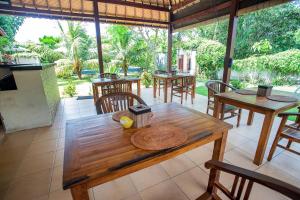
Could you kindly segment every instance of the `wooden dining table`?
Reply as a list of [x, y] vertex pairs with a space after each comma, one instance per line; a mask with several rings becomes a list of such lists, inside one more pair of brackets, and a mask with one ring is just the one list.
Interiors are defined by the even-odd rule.
[[[168, 85], [172, 80], [179, 79], [183, 77], [194, 77], [196, 76], [191, 74], [185, 73], [179, 73], [175, 75], [165, 74], [153, 74], [153, 97], [156, 98], [157, 88], [157, 84], [160, 84], [160, 81], [162, 81], [164, 85], [163, 89], [164, 91], [164, 103], [167, 103], [168, 95]], [[194, 98], [195, 97], [196, 81], [195, 81], [192, 87], [192, 98]]]
[[92, 81], [92, 85], [93, 93], [94, 102], [96, 102], [99, 97], [99, 87], [102, 87], [106, 85], [113, 84], [115, 82], [120, 81], [124, 81], [124, 80], [132, 82], [132, 84], [137, 84], [137, 95], [140, 96], [141, 94], [141, 82], [140, 84], [141, 79], [140, 78], [128, 77], [125, 77], [121, 78], [114, 79], [108, 78], [101, 78], [95, 79]]
[[[156, 164], [208, 143], [214, 142], [214, 147], [212, 159], [221, 161], [224, 157], [224, 153], [228, 131], [233, 126], [210, 116], [175, 103], [168, 104], [159, 104], [152, 107], [154, 117], [150, 127], [125, 129], [117, 122], [112, 119], [112, 114], [106, 114], [82, 118], [68, 121], [66, 127], [63, 175], [63, 189], [71, 189], [73, 199], [78, 200], [89, 200], [88, 189], [123, 176]], [[181, 129], [187, 136], [187, 140], [184, 144], [174, 148], [156, 151], [145, 150], [135, 147], [131, 142], [131, 136], [137, 132], [141, 133], [150, 128], [160, 127], [166, 125]], [[219, 179], [219, 174], [216, 170], [211, 170], [210, 175], [210, 183], [208, 187], [212, 188], [213, 182]]]
[[[286, 92], [273, 90], [271, 95], [279, 95], [290, 96], [294, 98], [298, 99], [298, 101], [292, 102], [282, 102], [270, 100], [268, 98], [255, 95], [243, 95], [233, 91], [222, 93], [215, 95], [214, 113], [213, 116], [217, 118], [219, 117], [222, 109], [222, 105], [228, 104], [244, 109], [249, 110], [249, 114], [248, 118], [247, 125], [252, 125], [254, 113], [256, 112], [264, 115], [264, 119], [256, 151], [254, 158], [253, 163], [257, 165], [261, 165], [263, 160], [268, 141], [270, 133], [274, 120], [275, 116], [279, 113], [295, 107], [300, 104], [300, 97], [295, 94]], [[250, 90], [257, 90], [255, 87]]]

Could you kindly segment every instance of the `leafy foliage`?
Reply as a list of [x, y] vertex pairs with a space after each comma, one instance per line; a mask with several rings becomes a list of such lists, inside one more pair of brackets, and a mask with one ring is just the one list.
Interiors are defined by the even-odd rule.
[[205, 39], [201, 39], [201, 41], [198, 47], [197, 51], [197, 55], [196, 59], [199, 66], [199, 73], [204, 75], [203, 79], [204, 78], [211, 79], [216, 79], [217, 77], [217, 72], [222, 68], [224, 64], [225, 46], [222, 44], [218, 42], [210, 40]]
[[9, 40], [13, 41], [16, 34], [19, 28], [22, 24], [24, 21], [24, 17], [20, 17], [10, 16], [2, 15], [4, 16], [0, 16], [0, 26], [5, 32], [6, 33]]
[[146, 71], [142, 73], [141, 77], [143, 85], [147, 88], [149, 88], [149, 87], [152, 83], [152, 74], [148, 72], [146, 72]]
[[69, 83], [64, 87], [64, 92], [70, 96], [71, 97], [73, 97], [76, 93], [76, 88], [75, 84], [71, 81], [67, 82]]
[[50, 49], [54, 49], [56, 48], [58, 44], [61, 40], [60, 38], [51, 36], [46, 36], [46, 35], [40, 38], [39, 39], [40, 43], [50, 48]]

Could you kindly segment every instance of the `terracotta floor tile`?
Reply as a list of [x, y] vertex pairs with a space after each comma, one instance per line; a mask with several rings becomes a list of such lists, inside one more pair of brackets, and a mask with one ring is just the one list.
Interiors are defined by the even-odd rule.
[[10, 185], [5, 198], [7, 200], [21, 200], [19, 199], [25, 200], [29, 200], [47, 195], [49, 191], [50, 181], [50, 170], [46, 170], [36, 173], [24, 176], [19, 178], [15, 178]]
[[259, 167], [253, 163], [253, 159], [254, 157], [250, 154], [241, 150], [240, 150], [236, 148], [230, 151], [225, 153], [225, 159], [227, 160], [234, 165], [251, 170], [255, 170]]
[[144, 190], [140, 193], [143, 200], [188, 200], [188, 199], [185, 195], [173, 181], [169, 180], [162, 182], [152, 187], [148, 188]]
[[209, 160], [211, 160], [212, 156], [212, 151], [210, 149], [203, 147], [202, 148], [201, 146], [197, 148], [192, 150], [185, 153], [185, 155], [189, 158], [194, 162], [197, 164], [201, 164]]
[[56, 190], [58, 191], [50, 192], [49, 195], [49, 200], [73, 200], [72, 198], [71, 191], [69, 190]]
[[207, 185], [208, 181], [208, 175], [202, 170], [198, 167], [196, 167], [192, 169], [171, 179], [179, 186], [179, 187], [189, 198], [190, 199], [195, 199], [205, 192], [206, 190]]
[[194, 163], [188, 158], [184, 155], [180, 155], [172, 159], [165, 161], [161, 163], [162, 166], [166, 171], [169, 175], [171, 177], [175, 176], [194, 167], [195, 167], [195, 163]]
[[125, 176], [115, 180], [101, 185], [93, 188], [93, 192], [94, 194], [95, 200], [105, 200], [103, 199], [112, 200], [119, 200], [127, 198], [136, 194], [137, 194], [137, 190], [131, 180], [129, 176]]
[[136, 188], [140, 191], [148, 187], [152, 186], [165, 180], [169, 178], [169, 177], [166, 171], [159, 165], [155, 165], [153, 166], [152, 166], [136, 172], [132, 174], [130, 174], [130, 176]]
[[26, 175], [37, 172], [43, 170], [47, 169], [51, 169], [53, 164], [54, 158], [54, 152], [49, 152], [47, 153], [40, 154], [33, 156], [28, 156], [24, 158], [18, 169], [16, 173], [16, 177], [18, 177]]
[[50, 192], [52, 192], [58, 190], [62, 190], [63, 188], [62, 189], [63, 175], [63, 167], [62, 165], [58, 165], [60, 166], [56, 166], [53, 170], [53, 173], [51, 179]]

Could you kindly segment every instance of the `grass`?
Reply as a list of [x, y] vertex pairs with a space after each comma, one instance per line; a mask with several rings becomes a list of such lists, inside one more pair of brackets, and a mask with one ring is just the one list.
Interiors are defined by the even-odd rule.
[[[296, 107], [287, 111], [285, 112], [298, 112], [298, 109]], [[288, 119], [288, 120], [295, 121], [296, 120], [296, 116], [290, 116]]]
[[208, 91], [206, 87], [204, 86], [199, 86], [197, 87], [196, 88], [196, 93], [203, 96], [207, 96], [208, 95]]
[[67, 85], [69, 81], [71, 81], [76, 85], [83, 83], [87, 83], [91, 82], [91, 77], [83, 77], [81, 80], [76, 77], [72, 76], [71, 78], [65, 79], [61, 78], [57, 78], [58, 87], [59, 86], [63, 86]]

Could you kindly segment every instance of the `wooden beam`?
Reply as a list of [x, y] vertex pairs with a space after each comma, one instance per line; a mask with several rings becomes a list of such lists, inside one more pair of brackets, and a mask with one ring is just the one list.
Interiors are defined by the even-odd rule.
[[200, 11], [191, 15], [189, 15], [185, 17], [172, 21], [171, 22], [172, 24], [176, 24], [195, 19], [214, 13], [229, 7], [231, 6], [231, 1], [227, 1], [229, 2], [222, 3], [216, 6]]
[[[60, 19], [68, 19], [72, 20], [73, 18], [79, 20], [77, 21], [94, 21], [94, 15], [92, 14], [86, 14], [82, 13], [79, 9], [76, 13], [74, 9], [72, 13], [70, 12], [60, 11], [56, 11], [37, 9], [19, 7], [9, 6], [1, 6], [0, 9], [0, 14], [6, 12], [7, 14], [10, 13], [13, 15], [26, 16], [31, 16], [47, 18]], [[168, 22], [156, 20], [140, 19], [124, 17], [112, 16], [99, 15], [100, 19], [100, 21], [104, 19], [110, 20], [127, 21], [133, 21], [130, 23], [134, 24], [134, 22], [140, 22], [158, 24], [166, 25], [170, 23]], [[83, 20], [78, 19], [83, 18]]]
[[[167, 61], [167, 68], [168, 72], [171, 72], [172, 70], [172, 44], [173, 40], [172, 38], [173, 28], [172, 24], [169, 24], [168, 27], [168, 46]], [[171, 18], [171, 11], [169, 14], [169, 21]]]
[[[148, 4], [134, 2], [132, 1], [116, 0], [98, 0], [98, 2], [103, 3], [113, 4], [120, 5], [128, 6], [133, 7], [147, 9], [158, 11], [162, 11], [167, 12], [171, 11], [169, 9], [165, 7], [152, 5]], [[90, 1], [92, 0], [87, 0]]]
[[175, 11], [184, 7], [196, 1], [197, 0], [185, 0], [181, 2], [172, 6], [171, 9], [173, 11]]
[[[237, 14], [239, 6], [239, 0], [231, 0], [232, 4], [231, 6], [229, 19], [228, 34], [227, 39], [226, 52], [224, 62], [223, 82], [228, 84], [230, 80], [231, 71], [231, 67], [233, 62], [234, 46], [235, 41], [236, 37], [237, 28], [238, 18]], [[225, 89], [226, 88], [222, 88], [223, 93]]]
[[97, 0], [93, 0], [94, 17], [96, 33], [97, 48], [98, 56], [99, 70], [100, 74], [104, 73], [104, 69], [102, 53], [102, 48], [101, 37], [100, 26], [99, 15], [98, 2]]

